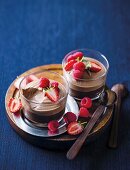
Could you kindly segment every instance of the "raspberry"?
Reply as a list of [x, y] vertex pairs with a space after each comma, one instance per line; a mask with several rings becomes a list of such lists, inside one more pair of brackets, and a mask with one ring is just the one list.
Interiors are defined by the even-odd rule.
[[82, 62], [78, 62], [73, 65], [73, 69], [78, 70], [84, 72], [85, 68], [85, 64]]
[[90, 108], [92, 107], [92, 100], [90, 98], [86, 97], [85, 97], [81, 100], [80, 105], [81, 107]]
[[76, 52], [73, 54], [73, 58], [74, 56], [76, 60], [77, 59], [81, 60], [83, 56], [83, 53], [81, 52]]
[[73, 122], [77, 120], [77, 118], [75, 114], [71, 112], [67, 112], [64, 116], [64, 119], [67, 124], [71, 122]]
[[79, 113], [79, 117], [83, 117], [88, 118], [86, 117], [91, 117], [91, 116], [88, 110], [86, 109], [88, 108], [82, 107], [81, 106]]
[[84, 72], [83, 72], [79, 70], [73, 70], [73, 76], [75, 80], [81, 79], [83, 76]]
[[39, 87], [44, 88], [50, 87], [49, 86], [50, 82], [49, 79], [45, 78], [40, 78]]
[[48, 129], [52, 132], [56, 132], [57, 131], [59, 126], [59, 122], [57, 120], [53, 120], [49, 122], [48, 125]]
[[59, 83], [57, 82], [52, 82], [51, 85], [51, 87], [57, 87], [58, 89]]

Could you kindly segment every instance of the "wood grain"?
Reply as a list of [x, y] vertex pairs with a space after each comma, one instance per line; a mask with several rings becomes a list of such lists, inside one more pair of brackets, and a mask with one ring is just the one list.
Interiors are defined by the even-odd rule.
[[[9, 121], [11, 125], [14, 129], [17, 132], [25, 139], [37, 145], [38, 144], [39, 144], [39, 140], [42, 140], [42, 144], [41, 142], [40, 146], [42, 146], [45, 140], [51, 142], [51, 144], [54, 143], [60, 142], [61, 145], [61, 142], [65, 143], [70, 142], [71, 144], [78, 138], [75, 136], [71, 136], [66, 133], [57, 137], [49, 138], [44, 138], [44, 140], [39, 138], [36, 139], [36, 137], [26, 134], [17, 127], [13, 119], [12, 113], [10, 113], [8, 107], [8, 103], [10, 98], [16, 95], [17, 91], [13, 84], [15, 83], [13, 81], [12, 83], [8, 89], [6, 94], [5, 101], [5, 105], [7, 113], [7, 116]], [[93, 137], [94, 138], [103, 132], [109, 124], [111, 120], [113, 108], [112, 106], [111, 108], [107, 109], [106, 114], [107, 115], [103, 117], [99, 123], [98, 121], [98, 123], [90, 133], [88, 137], [88, 141], [91, 141], [91, 138], [93, 141]], [[19, 77], [25, 76], [32, 73], [44, 70], [44, 71], [47, 70], [57, 72], [61, 74], [62, 74], [62, 65], [60, 64], [53, 64], [49, 65], [39, 66], [35, 68], [33, 68], [20, 75]], [[35, 141], [32, 141], [33, 140]]]

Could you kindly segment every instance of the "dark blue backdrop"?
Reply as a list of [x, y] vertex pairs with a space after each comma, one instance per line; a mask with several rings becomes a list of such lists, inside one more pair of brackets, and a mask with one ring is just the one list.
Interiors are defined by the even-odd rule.
[[4, 99], [6, 91], [11, 82], [16, 78], [16, 76], [33, 67], [46, 64], [55, 63], [61, 63], [63, 56], [70, 51], [79, 48], [87, 47], [101, 51], [105, 55], [106, 55], [110, 63], [110, 69], [108, 77], [108, 83], [110, 86], [117, 82], [128, 81], [130, 82], [130, 2], [127, 0], [78, 0], [18, 0], [0, 0], [0, 81], [0, 146], [0, 169], [3, 170], [9, 169], [14, 170], [32, 169], [59, 170], [80, 170], [126, 170], [130, 169], [130, 98], [126, 99], [122, 109], [119, 136], [119, 148], [116, 150], [110, 150], [106, 148], [107, 134], [105, 134], [95, 142], [84, 148], [75, 161], [68, 161], [65, 156], [65, 152], [58, 152], [48, 151], [31, 145], [20, 138], [13, 130], [8, 123], [5, 112]]

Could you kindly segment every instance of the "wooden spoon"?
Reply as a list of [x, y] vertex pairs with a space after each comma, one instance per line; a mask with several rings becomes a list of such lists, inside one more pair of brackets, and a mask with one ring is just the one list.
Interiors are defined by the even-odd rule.
[[74, 159], [77, 155], [85, 141], [88, 136], [88, 135], [97, 121], [104, 111], [104, 110], [106, 106], [110, 106], [114, 104], [116, 97], [116, 96], [115, 92], [114, 92], [110, 90], [106, 90], [108, 91], [104, 93], [108, 95], [109, 96], [110, 94], [110, 97], [106, 97], [106, 95], [104, 95], [106, 100], [107, 99], [108, 99], [105, 104], [104, 101], [96, 110], [93, 114], [90, 120], [87, 125], [84, 129], [84, 130], [81, 134], [77, 139], [73, 145], [72, 146], [67, 153], [67, 158], [70, 160]]
[[111, 129], [110, 134], [108, 141], [108, 147], [111, 148], [117, 148], [118, 144], [118, 134], [119, 122], [119, 118], [121, 106], [122, 99], [127, 96], [128, 91], [127, 91], [126, 87], [122, 84], [117, 84], [113, 86], [112, 89], [116, 94], [117, 96], [117, 100], [115, 104], [115, 107], [113, 116], [113, 120]]

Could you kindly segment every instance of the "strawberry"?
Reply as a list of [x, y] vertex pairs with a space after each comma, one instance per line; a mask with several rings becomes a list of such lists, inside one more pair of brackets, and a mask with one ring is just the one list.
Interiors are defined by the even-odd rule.
[[81, 79], [83, 76], [84, 72], [83, 72], [79, 70], [73, 70], [73, 76], [75, 80]]
[[67, 58], [67, 62], [72, 61], [70, 60], [75, 60], [76, 59], [75, 56], [71, 55], [70, 54]]
[[91, 64], [90, 71], [94, 72], [98, 72], [101, 71], [101, 67], [97, 64], [93, 62], [91, 62]]
[[59, 83], [57, 82], [52, 82], [51, 85], [51, 87], [57, 87], [58, 89]]
[[49, 87], [50, 83], [49, 79], [45, 78], [40, 78], [39, 87], [44, 88], [45, 88]]
[[74, 58], [80, 60], [82, 59], [83, 55], [83, 53], [81, 52], [75, 52], [73, 55]]
[[63, 117], [65, 121], [67, 124], [71, 122], [73, 122], [77, 120], [77, 118], [75, 114], [71, 112], [67, 112], [64, 116], [65, 117]]
[[21, 86], [23, 90], [27, 84], [33, 81], [38, 80], [38, 78], [34, 75], [30, 75], [26, 77], [26, 78], [22, 81], [23, 78], [25, 77], [23, 77], [17, 78], [14, 84], [14, 85], [18, 90], [19, 88], [19, 84], [20, 86], [21, 81], [23, 82], [22, 83]]
[[72, 70], [73, 66], [77, 61], [75, 60], [70, 60], [70, 61], [66, 63], [65, 68], [66, 71], [68, 71]]
[[59, 98], [59, 92], [57, 87], [53, 88], [51, 88], [46, 91], [45, 94], [52, 102], [57, 102]]
[[92, 100], [90, 98], [86, 97], [85, 97], [81, 100], [80, 105], [81, 107], [90, 108], [92, 107]]
[[9, 107], [10, 112], [15, 113], [19, 111], [22, 107], [22, 104], [20, 100], [15, 98], [11, 98], [9, 101], [8, 107]]
[[53, 120], [49, 122], [48, 125], [48, 129], [52, 132], [56, 132], [57, 131], [59, 126], [59, 122], [57, 120]]
[[78, 62], [73, 65], [73, 69], [78, 70], [83, 72], [85, 69], [85, 64], [82, 62]]
[[76, 135], [81, 133], [83, 130], [83, 126], [79, 123], [75, 121], [73, 122], [72, 122], [68, 125], [67, 130], [68, 134], [72, 135]]
[[79, 117], [83, 117], [88, 118], [86, 117], [91, 117], [91, 116], [87, 108], [83, 107], [81, 107], [79, 113]]

